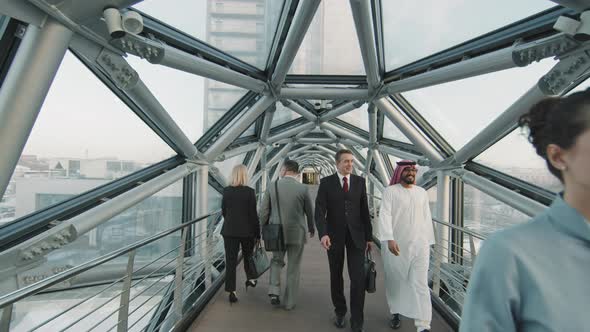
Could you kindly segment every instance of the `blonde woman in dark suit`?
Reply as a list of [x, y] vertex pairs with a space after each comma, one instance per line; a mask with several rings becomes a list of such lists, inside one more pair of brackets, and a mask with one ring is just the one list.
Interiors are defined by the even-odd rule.
[[[222, 197], [222, 214], [224, 218], [224, 223], [221, 233], [224, 239], [224, 243], [226, 259], [226, 272], [225, 289], [229, 294], [229, 299], [230, 303], [234, 303], [238, 301], [236, 294], [236, 269], [239, 249], [241, 245], [243, 262], [247, 262], [252, 255], [255, 242], [260, 239], [260, 228], [256, 208], [256, 198], [254, 190], [246, 185], [248, 182], [247, 167], [241, 164], [235, 166], [232, 171], [231, 181], [231, 185], [225, 188]], [[243, 264], [247, 276], [246, 287], [256, 287], [257, 281], [252, 276], [247, 264]]]

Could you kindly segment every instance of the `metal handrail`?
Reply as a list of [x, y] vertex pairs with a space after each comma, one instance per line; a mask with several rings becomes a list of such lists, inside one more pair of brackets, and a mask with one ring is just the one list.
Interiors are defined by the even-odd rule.
[[485, 240], [486, 236], [468, 229], [468, 228], [458, 226], [445, 222], [439, 220], [433, 217], [432, 221], [443, 225], [453, 229], [458, 230], [464, 233], [472, 236], [477, 238], [481, 240]]
[[56, 284], [102, 264], [146, 245], [173, 233], [179, 230], [197, 223], [212, 216], [219, 214], [222, 210], [219, 210], [197, 218], [156, 234], [152, 236], [116, 250], [112, 252], [81, 264], [72, 268], [15, 291], [0, 297], [0, 309], [6, 306], [39, 292]]

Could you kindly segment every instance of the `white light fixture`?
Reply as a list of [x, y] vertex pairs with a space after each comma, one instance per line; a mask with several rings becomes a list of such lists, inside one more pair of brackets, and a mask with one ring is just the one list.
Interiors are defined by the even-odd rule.
[[134, 11], [126, 11], [122, 16], [122, 26], [125, 31], [134, 34], [138, 34], [142, 32], [143, 28], [143, 21], [142, 16], [138, 13]]
[[126, 33], [137, 34], [141, 33], [143, 29], [143, 20], [141, 15], [134, 11], [128, 10], [122, 16], [118, 8], [110, 7], [104, 9], [103, 14], [107, 27], [109, 33], [112, 38], [120, 38], [124, 37]]
[[121, 17], [120, 13], [118, 9], [113, 7], [105, 8], [103, 12], [103, 16], [105, 20], [107, 27], [109, 33], [112, 38], [119, 38], [124, 37], [125, 33], [122, 28], [121, 21]]

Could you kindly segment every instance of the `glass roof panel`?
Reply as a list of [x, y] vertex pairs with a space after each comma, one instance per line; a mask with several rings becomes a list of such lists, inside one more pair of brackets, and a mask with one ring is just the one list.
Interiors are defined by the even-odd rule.
[[[131, 55], [127, 60], [132, 67], [137, 71], [142, 80], [189, 139], [194, 143], [201, 136], [204, 131], [203, 124], [204, 120], [210, 126], [216, 121], [240, 98], [247, 93], [247, 90], [211, 80], [206, 80], [202, 77], [166, 67], [151, 64]], [[202, 112], [205, 108], [208, 112]]]
[[215, 165], [219, 170], [220, 174], [225, 177], [226, 180], [231, 178], [231, 173], [234, 166], [243, 163], [244, 158], [246, 154], [244, 153], [245, 154], [238, 155], [220, 162], [216, 162]]
[[357, 127], [366, 131], [369, 132], [369, 127], [368, 114], [367, 110], [368, 108], [368, 104], [364, 104], [360, 106], [360, 107], [342, 115], [337, 117], [337, 118]]
[[177, 154], [143, 122], [75, 57], [67, 51], [50, 88], [10, 180], [5, 194], [0, 204], [0, 224], [4, 223], [58, 203], [111, 181], [129, 174]]
[[281, 102], [277, 102], [276, 105], [276, 110], [273, 116], [272, 125], [271, 123], [271, 128], [278, 126], [301, 117], [299, 114], [284, 106]]
[[563, 187], [559, 180], [548, 171], [545, 161], [535, 153], [534, 149], [527, 139], [526, 133], [519, 128], [512, 132], [485, 151], [473, 160], [475, 161], [522, 180], [554, 192], [559, 192], [563, 190]]
[[514, 1], [510, 0], [484, 1], [461, 0], [457, 1], [445, 1], [418, 0], [414, 1], [381, 1], [382, 6], [384, 50], [386, 70], [389, 71], [474, 38], [532, 15], [556, 5], [549, 1], [527, 0]]
[[590, 78], [586, 78], [586, 79], [573, 89], [566, 94], [567, 95], [574, 94], [572, 93], [583, 91], [589, 88], [590, 86]]
[[[539, 78], [550, 70], [555, 63], [554, 59], [547, 59], [523, 68], [515, 68], [447, 83], [403, 93], [406, 98], [437, 131], [456, 149], [460, 148], [511, 105], [527, 91], [538, 82]], [[485, 91], [485, 96], [481, 95]]]
[[[129, 56], [127, 59], [128, 63], [136, 70], [140, 78], [159, 102], [191, 141], [194, 142], [201, 136], [203, 131], [202, 124], [203, 114], [202, 107], [198, 101], [202, 101], [204, 88], [203, 83], [203, 78], [163, 66], [153, 65], [148, 62], [134, 56]], [[174, 88], [174, 93], [170, 93], [170, 88]]]
[[261, 69], [265, 68], [268, 56], [277, 28], [284, 0], [230, 0], [218, 1], [170, 0], [166, 1], [156, 0], [146, 0], [134, 6], [136, 8], [213, 46]]
[[324, 0], [320, 4], [300, 48], [290, 69], [289, 74], [321, 74], [360, 75], [365, 74], [361, 53], [350, 6], [347, 1], [337, 0]]
[[256, 120], [253, 124], [241, 134], [239, 138], [244, 137], [255, 135], [255, 130]]
[[389, 139], [410, 144], [413, 144], [390, 120], [386, 117], [384, 119], [383, 137]]
[[246, 94], [248, 90], [206, 78], [205, 83], [206, 98], [204, 101], [204, 107], [205, 111], [204, 124], [205, 130], [211, 127], [218, 120]]

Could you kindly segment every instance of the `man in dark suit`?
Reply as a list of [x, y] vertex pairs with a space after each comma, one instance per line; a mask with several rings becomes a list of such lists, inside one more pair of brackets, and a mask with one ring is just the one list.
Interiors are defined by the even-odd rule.
[[336, 315], [334, 323], [339, 329], [344, 327], [344, 317], [347, 311], [346, 301], [343, 291], [343, 275], [344, 255], [346, 250], [348, 270], [351, 283], [350, 294], [350, 301], [351, 315], [350, 322], [352, 331], [357, 332], [363, 331], [363, 317], [365, 293], [365, 276], [364, 265], [365, 251], [371, 249], [372, 231], [368, 207], [365, 179], [352, 174], [354, 158], [350, 150], [341, 150], [336, 153], [336, 173], [321, 180], [316, 201], [315, 213], [316, 225], [322, 246], [327, 250], [330, 270], [331, 295]]

